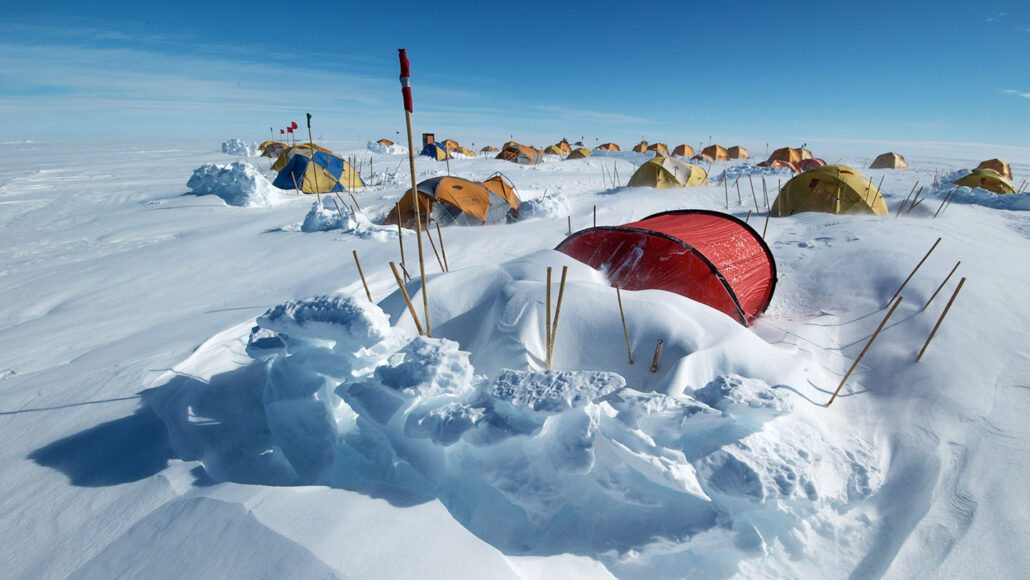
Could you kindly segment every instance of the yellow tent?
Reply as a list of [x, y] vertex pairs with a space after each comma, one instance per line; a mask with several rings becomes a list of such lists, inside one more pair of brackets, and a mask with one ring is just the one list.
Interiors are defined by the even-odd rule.
[[599, 145], [595, 148], [597, 149], [611, 151], [621, 151], [621, 149], [618, 145], [610, 142]]
[[771, 154], [768, 160], [770, 162], [777, 160], [784, 161], [790, 163], [796, 163], [804, 159], [811, 159], [813, 157], [810, 151], [804, 148], [795, 148], [786, 147], [776, 150]]
[[476, 153], [472, 150], [468, 148], [462, 146], [458, 148], [456, 152], [465, 155], [469, 157], [475, 157]]
[[566, 158], [566, 160], [583, 159], [591, 156], [592, 152], [588, 149], [583, 147], [573, 150]]
[[447, 150], [452, 152], [459, 150], [460, 146], [455, 140], [447, 139], [439, 143]]
[[666, 145], [662, 143], [649, 144], [646, 150], [649, 151], [654, 151], [658, 155], [662, 155], [669, 158], [670, 154]]
[[552, 145], [544, 149], [545, 154], [555, 155], [559, 155], [559, 156], [563, 155], [563, 151], [560, 147], [556, 145]]
[[710, 145], [702, 150], [702, 154], [708, 156], [715, 161], [728, 161], [730, 157], [726, 149], [718, 145]]
[[690, 145], [682, 144], [674, 149], [672, 153], [674, 155], [685, 157], [691, 157], [695, 155], [695, 151]]
[[573, 147], [569, 144], [567, 140], [563, 139], [563, 140], [556, 144], [555, 146], [561, 150], [563, 154], [567, 154], [571, 152]]
[[632, 151], [637, 152], [642, 152], [646, 151], [648, 146], [648, 143], [645, 139], [638, 144], [632, 148]]
[[258, 146], [262, 156], [272, 158], [278, 158], [289, 146], [284, 143], [275, 141], [265, 141]]
[[278, 172], [285, 168], [295, 154], [303, 154], [310, 158], [313, 151], [321, 151], [335, 156], [336, 154], [327, 149], [311, 143], [305, 143], [290, 147], [281, 153], [271, 167], [272, 170]]
[[749, 159], [750, 157], [748, 150], [741, 146], [734, 146], [727, 149], [727, 153], [731, 159]]
[[771, 217], [783, 217], [803, 212], [819, 212], [839, 214], [861, 214], [886, 215], [888, 211], [887, 205], [880, 192], [870, 181], [852, 168], [841, 165], [825, 165], [804, 172], [794, 177], [785, 184], [773, 204], [771, 210]]
[[984, 189], [999, 194], [1012, 194], [1017, 193], [1016, 188], [1010, 183], [997, 171], [992, 169], [986, 168], [982, 169], [975, 169], [968, 175], [954, 181], [955, 185], [965, 186]]
[[656, 156], [640, 166], [630, 179], [628, 185], [632, 187], [651, 187], [660, 189], [665, 188], [686, 187], [706, 185], [708, 176], [703, 168], [669, 157]]
[[977, 167], [977, 169], [991, 169], [999, 173], [1004, 178], [1009, 181], [1013, 180], [1012, 172], [1009, 164], [1002, 160], [995, 158], [994, 159], [986, 160], [980, 163]]
[[883, 169], [907, 169], [907, 164], [903, 156], [893, 152], [889, 152], [880, 155], [874, 160], [870, 166], [870, 168]]

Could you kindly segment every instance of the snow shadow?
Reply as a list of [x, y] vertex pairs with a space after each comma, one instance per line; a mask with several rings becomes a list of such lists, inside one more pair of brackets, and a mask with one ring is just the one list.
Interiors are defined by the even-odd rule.
[[54, 442], [31, 453], [28, 458], [40, 465], [58, 470], [67, 475], [73, 485], [87, 487], [109, 486], [142, 480], [163, 470], [174, 456], [170, 447], [165, 426], [155, 413], [146, 406], [132, 415], [105, 423]]

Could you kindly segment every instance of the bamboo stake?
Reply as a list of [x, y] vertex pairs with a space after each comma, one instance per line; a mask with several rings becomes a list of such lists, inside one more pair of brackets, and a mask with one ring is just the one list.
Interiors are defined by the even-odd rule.
[[572, 231], [571, 221], [571, 217], [569, 214], [568, 219], [568, 234], [571, 235]]
[[735, 180], [735, 184], [736, 192], [738, 196], [738, 205], [742, 205], [742, 199], [739, 186], [739, 176], [737, 180]]
[[594, 205], [593, 208], [593, 227], [597, 227], [597, 216], [596, 205]]
[[884, 180], [885, 175], [883, 175], [882, 174], [881, 179], [878, 183], [877, 187], [877, 191], [879, 191], [882, 195], [882, 184]]
[[907, 216], [913, 209], [919, 205], [924, 201], [925, 201], [925, 198], [921, 198], [923, 199], [920, 199], [912, 205], [906, 213]]
[[418, 317], [409, 295], [398, 273], [394, 262], [390, 262], [390, 266], [395, 278], [405, 300], [409, 312], [420, 335], [424, 335], [425, 333], [421, 325]]
[[[424, 262], [424, 252], [422, 240], [421, 214], [417, 197], [417, 188], [413, 138], [411, 123], [411, 112], [405, 108], [405, 116], [407, 132], [412, 193], [415, 197], [414, 202], [416, 217], [416, 230], [419, 261], [420, 277], [426, 327], [426, 336], [431, 336], [431, 325], [428, 306], [428, 298]], [[406, 62], [406, 57], [402, 48], [401, 53], [401, 60]]]
[[755, 213], [761, 212], [758, 204], [755, 190], [752, 178], [750, 174], [748, 174], [748, 177], [755, 206]]
[[613, 164], [614, 175], [616, 182], [616, 187], [621, 187], [621, 180], [619, 177], [617, 170], [617, 162], [616, 160]]
[[919, 362], [944, 319], [957, 296], [962, 288], [966, 278], [962, 277], [952, 296], [919, 353], [916, 358], [916, 362]]
[[906, 214], [911, 212], [917, 204], [921, 194], [924, 188], [920, 187], [916, 192], [915, 195], [912, 199], [909, 208], [906, 212]]
[[629, 364], [634, 364], [632, 357], [630, 342], [628, 336], [628, 331], [621, 299], [621, 291], [617, 285], [616, 287], [618, 303], [626, 342]]
[[930, 249], [924, 256], [897, 290], [888, 302], [888, 305], [900, 294], [902, 290], [912, 278], [916, 272], [938, 245], [942, 238], [939, 237]]
[[551, 350], [551, 297], [552, 275], [552, 268], [547, 266], [546, 281], [546, 304], [545, 327], [545, 368], [550, 371], [550, 365], [549, 354]]
[[336, 208], [341, 219], [341, 221], [344, 217], [338, 203], [337, 203], [335, 199], [331, 198]]
[[353, 250], [353, 256], [363, 285], [367, 296], [370, 302], [373, 302], [366, 280], [364, 276], [356, 250]]
[[[405, 274], [407, 275], [406, 269], [405, 267], [406, 263], [403, 242], [403, 233], [401, 223], [401, 214], [398, 201], [395, 205], [395, 209], [397, 213], [397, 217], [398, 237], [400, 249], [401, 261], [402, 268], [405, 268]], [[418, 203], [416, 198], [414, 203]]]
[[403, 264], [400, 265], [402, 272], [403, 273], [406, 281], [410, 281], [412, 278], [408, 272]]
[[943, 288], [950, 279], [950, 278], [955, 272], [961, 263], [959, 260], [944, 280], [927, 301], [923, 308], [922, 307], [921, 312], [926, 310], [929, 305]]
[[361, 209], [356, 199], [353, 194], [349, 191], [348, 190], [348, 194], [351, 198], [354, 203], [355, 207], [359, 210]]
[[447, 260], [442, 233], [439, 224], [439, 220], [435, 223], [440, 243], [440, 247], [443, 258], [444, 266], [444, 270], [449, 272], [449, 266]]
[[763, 196], [764, 202], [768, 212], [770, 208], [769, 204], [769, 200], [767, 192], [767, 188], [766, 179], [764, 175], [762, 176]]
[[560, 284], [550, 336], [550, 349], [547, 355], [547, 369], [550, 370], [553, 362], [553, 354], [556, 338], [556, 332], [562, 303], [568, 267], [563, 265], [562, 275], [560, 280]]
[[748, 223], [752, 212], [751, 211], [750, 209], [749, 209], [745, 219], [745, 223]]
[[957, 196], [960, 188], [956, 186], [953, 190], [953, 193], [945, 206], [944, 211], [946, 212]]
[[657, 342], [656, 348], [654, 354], [652, 364], [649, 370], [653, 373], [656, 373], [657, 371], [659, 359], [661, 352], [663, 343], [663, 339], [659, 338]]
[[896, 218], [900, 216], [906, 204], [908, 203], [909, 199], [915, 191], [916, 186], [918, 185], [918, 180], [913, 186], [909, 193], [903, 201], [896, 214]]
[[431, 230], [429, 230], [427, 224], [427, 230], [426, 235], [430, 243], [431, 247], [438, 262], [438, 264], [442, 272], [445, 272], [446, 270], [439, 254], [436, 248], [435, 243], [431, 234]]
[[771, 212], [767, 212], [766, 218], [765, 221], [763, 228], [762, 236], [763, 240], [765, 239], [770, 216], [771, 216]]
[[723, 181], [724, 185], [724, 189], [726, 209], [728, 210], [729, 208], [728, 187], [728, 182], [726, 179], [726, 173], [724, 169], [724, 177]]
[[879, 334], [882, 330], [887, 322], [904, 299], [902, 295], [894, 304], [882, 321], [854, 362], [847, 372], [834, 392], [830, 400], [825, 404], [828, 408], [837, 397], [847, 380], [858, 365]]
[[935, 213], [932, 219], [935, 219], [941, 212], [947, 203], [951, 198], [953, 193], [957, 190], [957, 187], [952, 189], [952, 190], [948, 192]]

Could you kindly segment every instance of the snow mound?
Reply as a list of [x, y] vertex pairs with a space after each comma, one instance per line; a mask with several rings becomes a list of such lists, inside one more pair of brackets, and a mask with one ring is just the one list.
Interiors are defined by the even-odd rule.
[[266, 178], [250, 165], [242, 162], [234, 162], [228, 165], [206, 164], [195, 170], [186, 185], [196, 195], [215, 195], [223, 199], [227, 205], [256, 207], [275, 205], [279, 199], [279, 195]]
[[[760, 181], [763, 176], [774, 179], [779, 178], [784, 183], [796, 175], [790, 168], [783, 167], [761, 166], [749, 164], [734, 164], [724, 168], [726, 179], [731, 180], [744, 179], [742, 180], [747, 181], [748, 176], [752, 176]], [[708, 176], [712, 182], [721, 181], [723, 174], [722, 172], [716, 172]]]
[[254, 155], [254, 149], [242, 140], [237, 138], [233, 138], [222, 143], [221, 148], [222, 152], [226, 154], [247, 157]]
[[408, 154], [408, 148], [396, 144], [392, 145], [386, 145], [377, 141], [368, 141], [366, 148], [373, 153], [386, 154]]
[[524, 200], [520, 203], [519, 210], [519, 219], [538, 218], [551, 218], [564, 217], [570, 215], [570, 208], [567, 195], [561, 192], [554, 192], [537, 198]]
[[[729, 576], [747, 559], [781, 549], [799, 550], [804, 534], [842, 534], [852, 524], [848, 503], [872, 495], [882, 482], [873, 452], [836, 448], [793, 412], [791, 389], [773, 388], [765, 377], [784, 376], [783, 355], [722, 314], [672, 294], [624, 292], [633, 334], [656, 331], [667, 338], [659, 373], [611, 360], [623, 345], [621, 333], [606, 341], [602, 328], [617, 328], [617, 308], [599, 309], [612, 292], [589, 267], [570, 267], [555, 358], [567, 368], [543, 371], [532, 352], [541, 347], [533, 338], [540, 330], [543, 264], [563, 255], [543, 252], [500, 266], [443, 274], [433, 279], [435, 297], [452, 296], [433, 316], [435, 338], [413, 335], [393, 295], [377, 307], [362, 298], [324, 296], [283, 303], [258, 317], [246, 345], [250, 361], [206, 380], [204, 369], [184, 363], [182, 376], [146, 393], [147, 404], [166, 424], [172, 446], [181, 458], [200, 460], [211, 478], [275, 485], [317, 484], [365, 492], [403, 503], [405, 497], [436, 497], [470, 531], [508, 554], [547, 555], [570, 553], [597, 558], [620, 577]], [[199, 361], [224, 344], [199, 349]], [[455, 322], [471, 318], [480, 322], [463, 326]]]
[[396, 229], [375, 224], [361, 211], [357, 211], [353, 214], [349, 211], [337, 208], [332, 202], [331, 194], [327, 194], [314, 202], [311, 207], [300, 227], [301, 231], [308, 232], [339, 230], [363, 238], [369, 238], [384, 241], [396, 235]]

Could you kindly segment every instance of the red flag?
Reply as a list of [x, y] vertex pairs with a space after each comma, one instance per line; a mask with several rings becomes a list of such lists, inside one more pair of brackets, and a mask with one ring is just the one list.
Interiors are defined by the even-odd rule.
[[284, 129], [280, 129], [280, 133], [281, 135], [285, 134], [285, 130]]
[[291, 122], [291, 127], [292, 129], [296, 129], [299, 127], [297, 123], [294, 121], [295, 122]]
[[294, 131], [293, 127], [288, 127], [286, 132], [292, 134]]
[[409, 62], [407, 58], [405, 49], [399, 49], [400, 71], [400, 81], [402, 88], [402, 92], [405, 110], [409, 112], [413, 112], [413, 105], [410, 84], [410, 79]]

